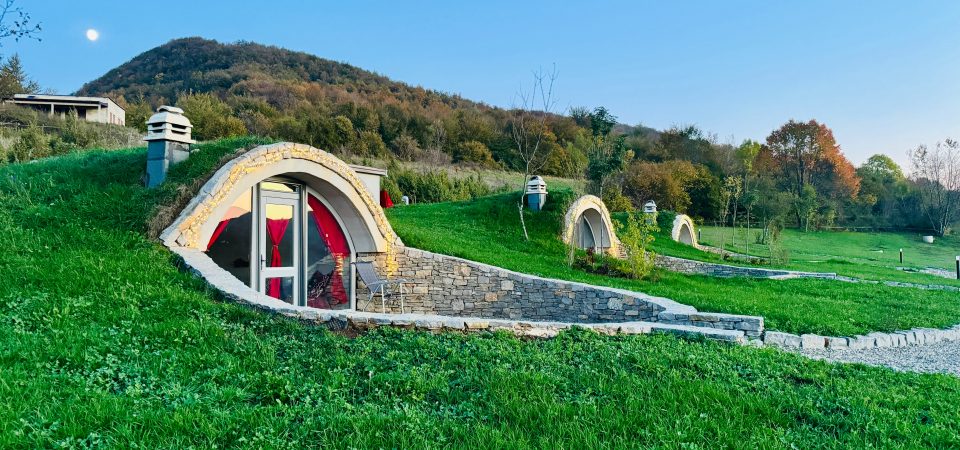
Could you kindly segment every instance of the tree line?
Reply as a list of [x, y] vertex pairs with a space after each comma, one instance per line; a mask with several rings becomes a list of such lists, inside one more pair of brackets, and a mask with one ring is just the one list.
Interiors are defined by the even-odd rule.
[[[743, 223], [767, 226], [771, 221], [805, 230], [856, 227], [888, 229], [929, 229], [938, 234], [945, 234], [957, 219], [958, 174], [944, 168], [950, 157], [956, 159], [957, 143], [949, 140], [931, 149], [923, 147], [910, 151], [915, 177], [908, 178], [892, 158], [878, 153], [856, 168], [843, 154], [829, 127], [815, 120], [787, 122], [761, 142], [746, 141], [738, 145], [723, 143], [694, 126], [675, 127], [662, 131], [620, 124], [606, 108], [573, 108], [566, 114], [534, 114], [539, 120], [520, 120], [521, 111], [486, 108], [439, 108], [411, 102], [342, 98], [322, 86], [311, 86], [319, 92], [309, 101], [285, 111], [275, 107], [269, 99], [207, 93], [183, 93], [175, 101], [193, 121], [196, 137], [203, 140], [250, 133], [301, 142], [343, 154], [423, 162], [435, 165], [460, 164], [517, 171], [557, 176], [590, 180], [590, 191], [601, 196], [612, 210], [631, 210], [652, 199], [663, 209], [686, 213], [704, 222], [736, 226]], [[518, 131], [538, 136], [539, 156], [532, 162], [518, 149]], [[131, 123], [142, 124], [154, 107], [141, 99], [125, 104]]]
[[647, 127], [622, 125], [608, 109], [580, 107], [554, 112], [548, 97], [555, 73], [538, 72], [516, 109], [498, 108], [451, 95], [393, 81], [352, 66], [301, 53], [250, 43], [224, 44], [197, 38], [175, 40], [142, 54], [83, 87], [79, 93], [111, 96], [126, 109], [128, 124], [144, 129], [146, 120], [161, 103], [181, 106], [194, 124], [195, 138], [205, 139], [252, 134], [305, 143], [339, 154], [420, 162], [435, 165], [460, 164], [589, 180], [590, 191], [601, 196], [612, 210], [636, 209], [651, 198], [663, 209], [686, 213], [704, 222], [733, 225], [778, 224], [807, 230], [840, 227], [926, 229], [945, 234], [957, 218], [957, 145], [953, 140], [911, 151], [911, 178], [890, 158], [879, 153], [857, 168], [845, 157], [828, 126], [815, 120], [786, 122], [760, 142], [724, 143], [694, 126], [677, 126], [660, 131]]

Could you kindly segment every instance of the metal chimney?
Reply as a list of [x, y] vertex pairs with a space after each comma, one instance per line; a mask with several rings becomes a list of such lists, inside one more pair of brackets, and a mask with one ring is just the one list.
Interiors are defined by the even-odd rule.
[[146, 187], [155, 187], [165, 180], [169, 167], [187, 159], [189, 155], [189, 145], [195, 142], [191, 137], [192, 124], [183, 114], [183, 109], [170, 106], [162, 106], [147, 120], [147, 129], [148, 133], [144, 140], [148, 142]]

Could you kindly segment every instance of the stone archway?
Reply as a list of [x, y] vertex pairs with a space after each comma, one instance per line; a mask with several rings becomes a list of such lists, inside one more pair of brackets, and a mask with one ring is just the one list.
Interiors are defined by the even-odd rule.
[[164, 244], [202, 250], [202, 243], [207, 242], [213, 234], [219, 221], [236, 199], [252, 186], [271, 177], [286, 176], [297, 179], [323, 196], [349, 230], [357, 253], [383, 253], [399, 241], [379, 205], [370, 194], [357, 174], [346, 163], [330, 154], [307, 145], [284, 142], [254, 148], [225, 164], [204, 185], [177, 219], [160, 236]]
[[675, 217], [671, 233], [671, 238], [675, 241], [698, 248], [699, 248], [695, 232], [695, 227], [691, 218], [684, 214], [679, 214]]
[[585, 195], [574, 201], [568, 209], [564, 219], [564, 226], [561, 237], [566, 244], [575, 245], [579, 248], [584, 249], [590, 248], [607, 253], [614, 256], [618, 256], [620, 251], [620, 243], [615, 234], [609, 212], [600, 198], [592, 195]]

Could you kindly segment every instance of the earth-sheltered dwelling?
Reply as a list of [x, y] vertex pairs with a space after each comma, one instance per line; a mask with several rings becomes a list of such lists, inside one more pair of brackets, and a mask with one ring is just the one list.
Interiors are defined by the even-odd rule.
[[[386, 171], [348, 164], [327, 152], [299, 143], [275, 143], [246, 150], [217, 169], [168, 228], [160, 236], [163, 243], [182, 259], [186, 267], [199, 275], [228, 298], [297, 317], [327, 322], [332, 320], [362, 328], [369, 324], [388, 324], [426, 328], [537, 330], [547, 328], [554, 330], [572, 325], [601, 326], [612, 332], [641, 332], [662, 331], [706, 335], [719, 339], [739, 341], [762, 335], [763, 321], [760, 317], [705, 313], [674, 301], [637, 292], [527, 275], [484, 264], [406, 247], [394, 232], [375, 199]], [[366, 298], [370, 290], [356, 277], [354, 261], [370, 261], [382, 279], [409, 279], [402, 311], [400, 302], [388, 302], [380, 311], [369, 312], [358, 308], [357, 298]], [[596, 227], [592, 245], [612, 252], [619, 247], [604, 205], [587, 202], [577, 217], [588, 227]]]
[[684, 214], [677, 214], [674, 219], [671, 234], [672, 240], [698, 248], [700, 247], [698, 241], [693, 220], [688, 216]]
[[563, 241], [568, 245], [574, 245], [580, 249], [606, 253], [616, 257], [620, 255], [620, 243], [614, 231], [613, 224], [609, 212], [601, 199], [592, 195], [585, 195], [572, 202], [565, 215], [562, 236]]

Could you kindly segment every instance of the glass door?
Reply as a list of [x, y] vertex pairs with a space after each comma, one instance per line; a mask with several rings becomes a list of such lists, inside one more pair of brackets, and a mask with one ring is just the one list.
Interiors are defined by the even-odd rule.
[[263, 182], [260, 186], [258, 227], [259, 231], [259, 289], [262, 293], [294, 305], [299, 304], [300, 285], [301, 231], [301, 203], [299, 186], [283, 183]]

